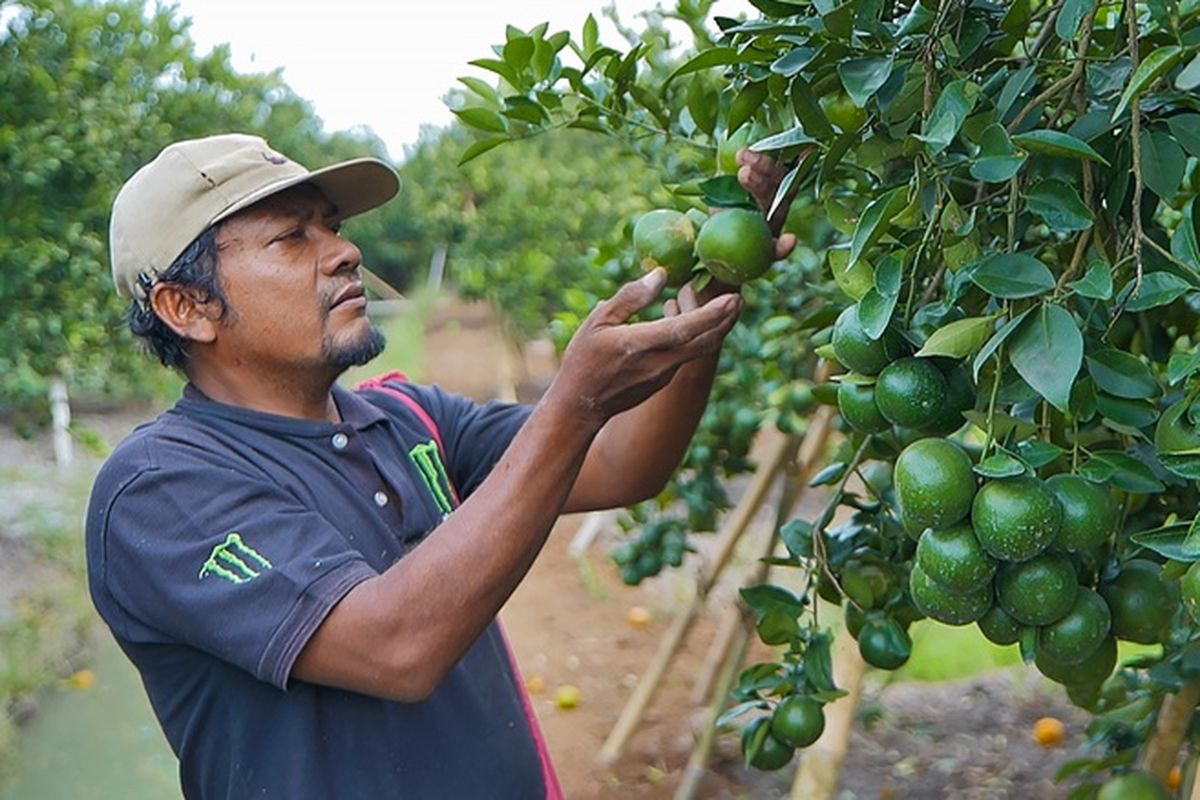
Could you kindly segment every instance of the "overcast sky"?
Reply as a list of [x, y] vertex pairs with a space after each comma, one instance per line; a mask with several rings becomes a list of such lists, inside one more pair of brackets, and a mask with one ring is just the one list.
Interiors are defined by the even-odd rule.
[[[310, 100], [330, 131], [367, 125], [383, 139], [394, 159], [402, 159], [405, 145], [415, 142], [422, 124], [445, 124], [452, 118], [441, 99], [462, 74], [488, 78], [490, 74], [468, 65], [469, 60], [490, 56], [489, 46], [503, 41], [506, 22], [526, 30], [547, 20], [551, 31], [569, 29], [576, 40], [589, 11], [601, 21], [601, 41], [618, 44], [615, 33], [600, 16], [603, 0], [551, 0], [544, 2], [497, 2], [493, 0], [237, 0], [176, 0], [181, 15], [193, 18], [192, 34], [202, 54], [223, 41], [231, 45], [234, 66], [242, 71], [268, 71], [282, 66], [285, 79], [299, 95]], [[636, 12], [655, 7], [657, 0], [619, 0], [622, 19], [631, 23]], [[750, 7], [747, 3], [735, 2], [726, 13]]]

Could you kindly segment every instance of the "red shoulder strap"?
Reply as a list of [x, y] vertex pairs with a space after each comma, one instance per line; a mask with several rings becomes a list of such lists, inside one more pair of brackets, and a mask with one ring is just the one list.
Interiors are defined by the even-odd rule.
[[387, 381], [408, 383], [409, 379], [405, 373], [398, 371], [393, 371], [364, 381], [357, 385], [357, 390], [374, 390], [383, 392], [397, 399], [409, 408], [428, 430], [435, 440], [444, 457], [446, 453], [443, 441], [437, 424], [424, 408], [413, 398], [406, 393], [386, 384]]

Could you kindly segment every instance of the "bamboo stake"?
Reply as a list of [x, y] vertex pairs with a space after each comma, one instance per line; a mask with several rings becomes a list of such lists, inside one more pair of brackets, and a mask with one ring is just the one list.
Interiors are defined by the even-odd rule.
[[[676, 800], [694, 800], [707, 770], [707, 765], [717, 734], [716, 722], [728, 702], [729, 694], [743, 659], [749, 638], [750, 620], [749, 610], [739, 602], [736, 607], [738, 624], [730, 641], [730, 649], [726, 654], [725, 665], [706, 711], [701, 734], [695, 745], [683, 772], [680, 783], [674, 796]], [[795, 478], [785, 478], [773, 525], [758, 553], [753, 566], [748, 572], [743, 585], [751, 586], [763, 583], [769, 574], [770, 566], [765, 560], [775, 549], [780, 531], [802, 491]]]
[[783, 437], [775, 443], [759, 468], [739, 503], [724, 522], [713, 561], [707, 573], [702, 570], [696, 574], [694, 592], [683, 609], [677, 614], [650, 663], [621, 712], [616, 723], [597, 755], [597, 761], [603, 764], [616, 762], [639, 722], [666, 669], [690, 628], [701, 605], [729, 559], [737, 542], [763, 499], [772, 480], [782, 467], [788, 453], [792, 452], [795, 440], [791, 437]]
[[861, 694], [866, 665], [859, 654], [855, 640], [843, 628], [835, 639], [833, 656], [835, 684], [848, 694], [825, 706], [826, 725], [822, 736], [805, 751], [796, 773], [790, 796], [791, 800], [828, 800], [834, 796], [847, 753], [854, 715]]
[[[1167, 777], [1178, 756], [1179, 749], [1188, 730], [1192, 717], [1200, 703], [1200, 681], [1184, 684], [1178, 693], [1166, 695], [1159, 710], [1154, 735], [1150, 740], [1143, 758], [1143, 768], [1165, 785]], [[1193, 797], [1197, 796], [1194, 789]]]
[[723, 610], [717, 633], [707, 655], [696, 681], [691, 699], [694, 704], [699, 704], [709, 697], [714, 683], [727, 660], [726, 655], [734, 645], [736, 635], [745, 627], [743, 617], [736, 603], [732, 603]]

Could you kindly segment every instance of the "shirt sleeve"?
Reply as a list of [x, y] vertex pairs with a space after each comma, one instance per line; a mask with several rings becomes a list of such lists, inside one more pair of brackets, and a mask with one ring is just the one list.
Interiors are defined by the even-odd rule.
[[162, 455], [135, 469], [109, 462], [97, 483], [88, 520], [89, 568], [97, 607], [119, 637], [138, 643], [181, 643], [206, 652], [284, 690], [298, 653], [335, 604], [358, 583], [377, 574], [330, 523], [265, 478], [233, 466], [214, 463], [214, 456], [194, 448]]
[[444, 391], [439, 387], [407, 384], [403, 386], [437, 423], [446, 451], [450, 476], [461, 497], [466, 498], [481, 484], [502, 456], [532, 411], [532, 406], [491, 401], [485, 404], [479, 404], [466, 397]]

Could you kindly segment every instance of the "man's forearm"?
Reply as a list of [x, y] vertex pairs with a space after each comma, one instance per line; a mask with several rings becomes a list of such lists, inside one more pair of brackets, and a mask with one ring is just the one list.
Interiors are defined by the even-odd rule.
[[719, 358], [713, 354], [682, 366], [669, 384], [642, 404], [609, 420], [596, 438], [588, 467], [589, 471], [604, 471], [604, 477], [589, 476], [587, 484], [600, 490], [573, 494], [565, 511], [580, 511], [629, 505], [656, 495], [666, 483], [684, 455], [707, 404]]

